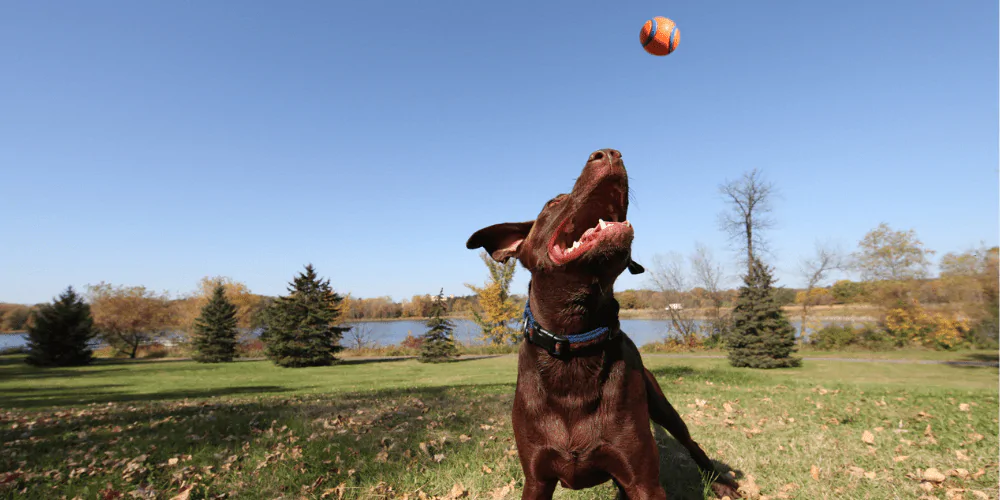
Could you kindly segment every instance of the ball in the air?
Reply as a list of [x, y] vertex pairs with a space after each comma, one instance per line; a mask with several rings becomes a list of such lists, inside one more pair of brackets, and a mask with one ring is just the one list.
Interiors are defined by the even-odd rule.
[[679, 30], [673, 21], [665, 17], [658, 16], [646, 21], [640, 32], [640, 40], [645, 50], [652, 55], [663, 56], [668, 55], [674, 51], [679, 43], [680, 39], [680, 35]]

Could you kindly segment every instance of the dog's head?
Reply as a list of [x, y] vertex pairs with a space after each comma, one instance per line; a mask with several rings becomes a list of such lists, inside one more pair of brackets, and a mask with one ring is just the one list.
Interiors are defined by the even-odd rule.
[[546, 203], [534, 221], [496, 224], [476, 231], [467, 242], [468, 249], [484, 248], [495, 261], [504, 262], [513, 257], [518, 259], [534, 276], [540, 274], [570, 273], [592, 277], [603, 283], [613, 282], [627, 267], [634, 275], [643, 272], [643, 267], [631, 261], [631, 245], [634, 235], [633, 228], [627, 220], [628, 198], [628, 177], [619, 152], [612, 149], [604, 149], [592, 153], [570, 193], [557, 195]]

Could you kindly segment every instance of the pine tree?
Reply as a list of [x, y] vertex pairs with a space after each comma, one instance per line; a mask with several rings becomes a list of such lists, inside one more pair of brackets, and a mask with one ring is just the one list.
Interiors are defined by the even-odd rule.
[[88, 364], [93, 359], [89, 343], [96, 333], [93, 329], [93, 322], [89, 305], [83, 302], [82, 298], [76, 294], [71, 286], [52, 303], [44, 305], [35, 313], [34, 324], [29, 330], [27, 343], [28, 353], [25, 362], [37, 366], [75, 366]]
[[454, 324], [442, 316], [445, 311], [445, 301], [442, 288], [432, 306], [430, 316], [425, 325], [430, 329], [424, 334], [419, 358], [419, 362], [439, 362], [446, 361], [457, 356], [458, 354], [453, 337]]
[[727, 339], [730, 365], [738, 367], [767, 368], [792, 367], [801, 365], [801, 359], [790, 357], [795, 350], [795, 331], [775, 299], [773, 280], [770, 269], [755, 258], [751, 263], [748, 274], [744, 278], [744, 285], [740, 287], [736, 304], [732, 316], [732, 330]]
[[290, 283], [288, 296], [280, 297], [269, 308], [264, 318], [265, 328], [261, 338], [266, 345], [266, 355], [278, 366], [289, 367], [326, 366], [336, 361], [335, 354], [341, 350], [340, 341], [347, 328], [336, 326], [340, 315], [339, 304], [344, 299], [333, 291], [328, 280], [320, 280], [311, 264]]
[[201, 314], [195, 321], [193, 342], [195, 350], [194, 359], [199, 362], [211, 363], [232, 361], [236, 353], [237, 321], [237, 308], [225, 297], [225, 288], [219, 285], [214, 288], [213, 294], [209, 301], [202, 309]]

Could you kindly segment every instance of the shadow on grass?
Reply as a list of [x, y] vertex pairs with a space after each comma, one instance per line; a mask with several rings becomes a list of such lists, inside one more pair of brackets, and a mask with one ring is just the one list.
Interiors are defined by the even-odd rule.
[[124, 392], [122, 385], [111, 384], [63, 387], [23, 388], [8, 388], [0, 391], [0, 408], [34, 410], [53, 407], [63, 407], [90, 404], [146, 402], [191, 399], [205, 399], [226, 396], [247, 396], [262, 395], [283, 392], [289, 390], [283, 386], [267, 385], [218, 388], [203, 390], [172, 390], [149, 393], [140, 393]]
[[[16, 490], [45, 491], [46, 498], [73, 497], [87, 486], [92, 492], [106, 487], [124, 492], [135, 488], [122, 475], [122, 466], [141, 454], [143, 461], [131, 469], [155, 490], [176, 492], [173, 475], [186, 466], [211, 466], [215, 472], [204, 480], [214, 482], [216, 491], [231, 491], [237, 498], [241, 492], [253, 498], [274, 498], [325, 481], [347, 483], [349, 488], [362, 492], [383, 481], [403, 487], [411, 482], [415, 464], [429, 482], [455, 467], [460, 457], [496, 460], [508, 446], [509, 423], [485, 432], [480, 424], [508, 418], [512, 395], [511, 385], [383, 390], [352, 394], [269, 397], [252, 401], [240, 398], [90, 406], [64, 411], [24, 414], [0, 411], [0, 442], [5, 442], [5, 452], [0, 455], [0, 470], [18, 470]], [[72, 481], [45, 476], [45, 470], [67, 470], [67, 463], [86, 463], [94, 459], [105, 464]], [[443, 433], [472, 435], [472, 440], [433, 444]], [[281, 390], [274, 386], [238, 388], [226, 395]], [[432, 491], [446, 492], [453, 484], [442, 478], [441, 483], [425, 486]], [[166, 397], [200, 397], [198, 391], [157, 394]], [[443, 463], [428, 456], [428, 452], [446, 453], [449, 460]], [[390, 452], [387, 461], [373, 459], [385, 446]], [[504, 465], [513, 474], [516, 460], [510, 460]], [[105, 389], [97, 386], [78, 390]]]
[[[693, 500], [703, 500], [707, 498], [715, 498], [708, 486], [708, 478], [703, 478], [702, 473], [686, 449], [658, 425], [654, 425], [654, 438], [657, 442], [660, 455], [660, 479], [670, 499]], [[742, 471], [732, 469], [727, 463], [712, 459], [714, 466], [720, 475], [732, 471], [738, 482], [743, 476]]]

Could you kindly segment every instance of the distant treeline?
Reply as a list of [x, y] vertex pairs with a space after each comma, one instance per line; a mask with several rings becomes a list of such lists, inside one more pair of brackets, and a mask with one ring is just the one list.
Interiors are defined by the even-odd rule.
[[[396, 302], [390, 297], [358, 298], [347, 295], [341, 304], [341, 317], [347, 322], [370, 320], [386, 320], [428, 317], [435, 298], [426, 293]], [[966, 279], [945, 274], [942, 278], [903, 281], [892, 285], [906, 287], [922, 304], [960, 304], [980, 302], [980, 290]], [[629, 289], [617, 292], [615, 296], [623, 310], [663, 310], [670, 304], [680, 303], [686, 308], [712, 307], [712, 295], [703, 288], [697, 287], [687, 291], [667, 292], [645, 289]], [[809, 302], [813, 305], [869, 304], [880, 286], [888, 286], [888, 282], [862, 282], [841, 280], [828, 287], [819, 287], [812, 290]], [[27, 329], [32, 323], [31, 313], [39, 305], [0, 303], [0, 331], [19, 331]], [[447, 315], [455, 317], [471, 317], [474, 311], [481, 311], [476, 294], [445, 297]], [[191, 297], [167, 300], [169, 308], [178, 312], [173, 317], [184, 318], [177, 323], [189, 322], [197, 310], [198, 299]], [[805, 290], [793, 288], [778, 288], [776, 298], [780, 305], [801, 304], [805, 297]], [[245, 292], [248, 323], [243, 326], [252, 326], [253, 313], [275, 298]], [[720, 292], [723, 307], [731, 307], [737, 296], [737, 289], [728, 289]], [[522, 308], [525, 299], [523, 295], [515, 295], [514, 299]]]

